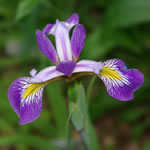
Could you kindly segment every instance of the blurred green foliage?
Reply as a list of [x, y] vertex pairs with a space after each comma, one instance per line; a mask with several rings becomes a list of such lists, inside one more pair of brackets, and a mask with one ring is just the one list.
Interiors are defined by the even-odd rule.
[[[59, 141], [64, 142], [66, 129], [65, 128], [68, 114], [67, 110], [68, 106], [67, 89], [67, 85], [63, 82], [50, 84], [44, 92], [43, 103], [43, 110], [41, 116], [35, 121], [27, 125], [18, 126], [18, 118], [10, 106], [7, 95], [8, 88], [12, 81], [21, 76], [29, 76], [29, 71], [35, 67], [38, 71], [52, 64], [47, 57], [42, 54], [37, 46], [35, 34], [36, 29], [42, 29], [47, 23], [54, 23], [56, 19], [65, 20], [74, 12], [78, 13], [80, 17], [80, 23], [84, 25], [87, 33], [86, 40], [80, 59], [92, 59], [100, 61], [104, 61], [111, 58], [119, 58], [125, 61], [129, 67], [138, 69], [142, 71], [145, 77], [145, 83], [135, 94], [135, 100], [127, 102], [120, 102], [110, 97], [106, 92], [104, 85], [98, 78], [91, 80], [91, 77], [82, 78], [87, 92], [87, 96], [90, 115], [93, 121], [103, 149], [107, 149], [106, 136], [111, 134], [115, 141], [109, 150], [119, 149], [119, 145], [123, 141], [116, 135], [120, 134], [121, 126], [127, 126], [129, 134], [128, 139], [124, 140], [125, 150], [128, 150], [128, 146], [135, 144], [143, 150], [150, 150], [150, 136], [149, 132], [150, 128], [150, 91], [149, 93], [150, 85], [150, 27], [150, 0], [73, 0], [15, 0], [11, 1], [7, 0], [0, 0], [0, 78], [0, 150], [7, 150], [12, 149], [17, 150], [42, 149], [61, 149], [64, 144], [55, 144]], [[113, 119], [111, 129], [104, 132], [99, 124], [105, 123], [105, 119], [111, 116]], [[79, 137], [77, 133], [73, 132], [74, 138]], [[124, 139], [124, 134], [120, 137]], [[100, 133], [103, 131], [105, 134]]]

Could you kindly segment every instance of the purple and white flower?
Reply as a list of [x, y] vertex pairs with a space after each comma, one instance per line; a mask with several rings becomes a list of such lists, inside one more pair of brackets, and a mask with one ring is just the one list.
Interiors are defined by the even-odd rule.
[[[25, 124], [33, 121], [38, 118], [41, 112], [42, 108], [42, 96], [44, 87], [48, 84], [52, 82], [57, 80], [70, 79], [75, 76], [86, 75], [96, 75], [101, 78], [105, 85], [107, 91], [109, 95], [119, 100], [123, 101], [132, 100], [134, 91], [138, 89], [142, 85], [144, 81], [144, 77], [142, 73], [135, 69], [128, 69], [123, 61], [119, 59], [111, 59], [104, 62], [99, 62], [88, 60], [82, 60], [77, 62], [85, 42], [86, 32], [84, 26], [81, 24], [79, 24], [79, 18], [77, 14], [74, 14], [64, 22], [57, 20], [55, 24], [47, 24], [43, 31], [37, 30], [36, 35], [38, 45], [42, 53], [46, 55], [50, 60], [56, 64], [55, 66], [51, 66], [44, 69], [38, 73], [34, 68], [30, 73], [31, 77], [23, 77], [19, 78], [13, 82], [9, 88], [8, 93], [8, 97], [11, 105], [14, 110], [20, 118], [20, 124]], [[55, 38], [56, 44], [56, 49], [46, 35], [52, 34]], [[73, 28], [71, 39], [69, 37], [69, 31]]]

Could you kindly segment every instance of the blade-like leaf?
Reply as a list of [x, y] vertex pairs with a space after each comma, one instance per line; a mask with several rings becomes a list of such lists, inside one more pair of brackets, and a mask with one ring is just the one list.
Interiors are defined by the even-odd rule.
[[37, 7], [38, 3], [39, 5], [40, 0], [22, 0], [19, 4], [18, 8], [17, 9], [16, 15], [16, 19], [19, 20], [26, 16], [30, 14], [35, 7]]
[[79, 107], [75, 104], [70, 102], [69, 107], [69, 114], [71, 114], [71, 120], [73, 124], [77, 131], [81, 131], [83, 129], [84, 125], [84, 116], [82, 112], [80, 111]]
[[35, 137], [36, 136], [22, 135], [16, 135], [12, 136], [8, 136], [2, 137], [0, 139], [0, 146], [11, 145], [16, 145], [21, 144], [30, 146], [35, 147], [42, 150], [58, 150], [55, 146], [51, 145], [52, 144], [48, 141], [41, 138]]
[[82, 85], [83, 84], [76, 84], [75, 87], [77, 97], [76, 104], [70, 102], [70, 113], [72, 112], [71, 120], [73, 124], [77, 131], [79, 131], [81, 137], [83, 141], [86, 148], [86, 149], [91, 150], [100, 150], [100, 149], [97, 137], [93, 127], [90, 121], [88, 114], [88, 110], [86, 100], [85, 91]]
[[53, 83], [47, 87], [47, 91], [49, 99], [49, 100], [51, 107], [54, 118], [56, 121], [56, 125], [58, 129], [57, 132], [59, 136], [65, 136], [65, 130], [67, 119], [67, 115], [65, 103], [65, 99], [62, 93], [61, 87], [62, 88], [61, 84], [57, 83]]
[[150, 21], [150, 1], [148, 0], [116, 0], [112, 5], [111, 4], [109, 9], [108, 7], [108, 11], [104, 17], [104, 21], [107, 26], [112, 27], [124, 27], [137, 24], [148, 22]]

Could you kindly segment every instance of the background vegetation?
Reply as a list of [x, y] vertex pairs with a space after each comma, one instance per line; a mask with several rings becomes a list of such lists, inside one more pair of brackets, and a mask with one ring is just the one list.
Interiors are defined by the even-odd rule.
[[[150, 150], [150, 60], [150, 0], [74, 0], [12, 0], [0, 0], [0, 150], [40, 150], [58, 149], [62, 150], [66, 145], [65, 140], [67, 116], [68, 116], [67, 105], [68, 96], [67, 95], [68, 85], [63, 82], [59, 82], [48, 85], [44, 91], [43, 104], [43, 110], [41, 116], [35, 122], [21, 126], [18, 125], [18, 117], [9, 105], [7, 93], [8, 88], [12, 81], [21, 76], [29, 76], [29, 71], [35, 67], [38, 71], [52, 64], [49, 59], [42, 54], [37, 46], [35, 34], [36, 29], [42, 29], [48, 23], [54, 23], [56, 19], [65, 20], [74, 12], [78, 13], [80, 17], [80, 23], [85, 26], [87, 33], [86, 42], [81, 55], [79, 59], [90, 59], [104, 61], [111, 58], [119, 58], [125, 61], [129, 67], [139, 69], [144, 73], [145, 79], [145, 83], [135, 94], [135, 100], [127, 102], [120, 102], [110, 97], [106, 92], [104, 85], [98, 78], [92, 79], [91, 77], [81, 78], [86, 91], [90, 85], [91, 81], [95, 81], [91, 90], [89, 101], [89, 112], [95, 128], [102, 150]], [[73, 140], [76, 146], [80, 146], [79, 134], [73, 130]]]

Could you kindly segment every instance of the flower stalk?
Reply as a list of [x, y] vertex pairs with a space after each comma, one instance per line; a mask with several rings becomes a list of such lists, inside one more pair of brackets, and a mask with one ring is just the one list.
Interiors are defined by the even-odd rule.
[[69, 99], [69, 118], [71, 121], [76, 131], [80, 134], [80, 138], [86, 150], [100, 150], [99, 143], [97, 139], [96, 134], [94, 130], [94, 128], [91, 123], [88, 113], [88, 106], [87, 104], [85, 92], [83, 87], [81, 83], [74, 82], [76, 83], [73, 86], [73, 88], [71, 87], [72, 92], [69, 92], [74, 94], [70, 94]]

